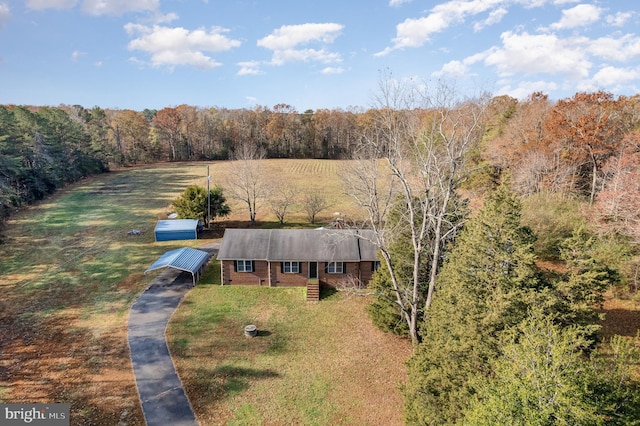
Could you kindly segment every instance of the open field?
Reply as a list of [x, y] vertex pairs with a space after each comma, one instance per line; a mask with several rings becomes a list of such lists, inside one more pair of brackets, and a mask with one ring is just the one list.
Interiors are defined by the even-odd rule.
[[[135, 168], [85, 180], [36, 205], [24, 209], [13, 216], [4, 232], [5, 240], [0, 257], [0, 285], [3, 295], [0, 305], [0, 402], [72, 402], [72, 424], [131, 425], [143, 423], [130, 364], [126, 336], [126, 325], [129, 306], [149, 283], [143, 272], [161, 253], [182, 246], [196, 247], [208, 241], [154, 243], [153, 230], [156, 220], [169, 212], [170, 202], [190, 184], [206, 185], [206, 163], [193, 164], [163, 164], [148, 168]], [[338, 176], [340, 161], [290, 160], [269, 160], [264, 162], [265, 173], [274, 174], [303, 190], [324, 190], [333, 197], [332, 211], [320, 218], [330, 220], [333, 211], [349, 211], [348, 199], [343, 196]], [[210, 163], [213, 183], [222, 183], [230, 163]], [[237, 209], [229, 220], [238, 221], [247, 220], [244, 211]], [[357, 324], [344, 323], [339, 331], [348, 335]], [[266, 209], [259, 211], [258, 220], [272, 220]], [[132, 229], [143, 230], [142, 236], [131, 236], [126, 233]], [[304, 214], [296, 213], [291, 222], [304, 221]], [[388, 391], [396, 392], [395, 382]], [[363, 306], [354, 305], [353, 313]], [[315, 309], [321, 313], [322, 302]]]

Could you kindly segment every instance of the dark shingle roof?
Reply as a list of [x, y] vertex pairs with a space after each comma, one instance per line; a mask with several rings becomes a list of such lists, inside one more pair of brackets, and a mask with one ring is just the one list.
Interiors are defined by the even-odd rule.
[[217, 258], [223, 260], [246, 259], [276, 261], [331, 261], [352, 262], [377, 260], [375, 246], [367, 240], [356, 235], [367, 231], [316, 229], [312, 230], [288, 229], [256, 230], [252, 229], [227, 229]]

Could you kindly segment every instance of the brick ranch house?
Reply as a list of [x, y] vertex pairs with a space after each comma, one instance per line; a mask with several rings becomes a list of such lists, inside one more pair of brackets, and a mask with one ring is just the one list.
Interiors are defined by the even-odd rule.
[[307, 290], [307, 301], [319, 301], [319, 285], [334, 286], [350, 283], [367, 284], [378, 266], [377, 249], [367, 238], [373, 236], [370, 230], [325, 229], [303, 230], [299, 229], [226, 229], [217, 258], [221, 263], [221, 276], [223, 285], [293, 286], [305, 286]]

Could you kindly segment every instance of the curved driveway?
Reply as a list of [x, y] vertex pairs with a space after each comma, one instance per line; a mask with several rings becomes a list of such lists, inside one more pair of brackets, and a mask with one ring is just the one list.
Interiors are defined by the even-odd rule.
[[[128, 323], [128, 338], [134, 374], [144, 416], [148, 426], [192, 426], [198, 424], [191, 405], [185, 393], [169, 352], [165, 336], [166, 327], [169, 320], [185, 295], [192, 287], [192, 278], [190, 274], [171, 269], [167, 269], [146, 289], [131, 307]], [[210, 247], [207, 251], [216, 252]]]

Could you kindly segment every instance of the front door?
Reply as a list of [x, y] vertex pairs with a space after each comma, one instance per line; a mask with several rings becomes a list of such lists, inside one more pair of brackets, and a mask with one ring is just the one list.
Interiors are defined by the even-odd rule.
[[318, 277], [318, 262], [309, 262], [309, 279], [317, 279]]

